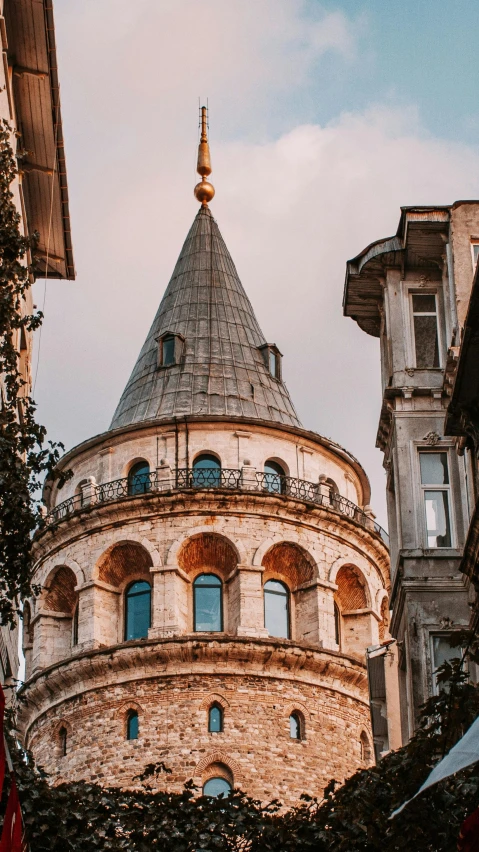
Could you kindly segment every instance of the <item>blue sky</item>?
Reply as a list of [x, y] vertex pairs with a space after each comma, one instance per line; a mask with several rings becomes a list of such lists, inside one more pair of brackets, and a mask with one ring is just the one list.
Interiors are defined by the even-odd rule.
[[[396, 231], [401, 205], [446, 203], [479, 196], [479, 153], [478, 60], [479, 4], [474, 0], [379, 0], [319, 3], [314, 0], [92, 0], [56, 0], [54, 7], [77, 282], [49, 282], [36, 391], [40, 414], [51, 435], [69, 447], [107, 428], [197, 209], [194, 199], [198, 96], [209, 99], [213, 173], [217, 194], [211, 206], [267, 338], [282, 349], [285, 380], [305, 426], [338, 441], [359, 457], [372, 481], [374, 506], [382, 523], [386, 524], [382, 459], [374, 444], [381, 403], [378, 344], [341, 315], [345, 262], [371, 242]], [[36, 284], [36, 300], [42, 306], [44, 283]]]

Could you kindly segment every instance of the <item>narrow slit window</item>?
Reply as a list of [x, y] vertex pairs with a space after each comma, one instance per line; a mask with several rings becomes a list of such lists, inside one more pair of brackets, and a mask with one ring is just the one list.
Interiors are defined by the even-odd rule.
[[301, 721], [298, 713], [295, 712], [290, 715], [290, 738], [296, 740], [301, 740]]
[[208, 715], [208, 731], [211, 733], [221, 733], [223, 730], [223, 710], [219, 705], [215, 704], [210, 707]]
[[139, 733], [139, 719], [137, 711], [130, 711], [127, 717], [126, 736], [127, 740], [134, 740], [138, 739]]
[[440, 367], [437, 307], [436, 294], [412, 294], [412, 300], [416, 369], [428, 369]]
[[62, 727], [59, 732], [60, 750], [61, 756], [66, 756], [67, 752], [67, 747], [68, 743], [67, 742], [68, 736], [66, 728]]

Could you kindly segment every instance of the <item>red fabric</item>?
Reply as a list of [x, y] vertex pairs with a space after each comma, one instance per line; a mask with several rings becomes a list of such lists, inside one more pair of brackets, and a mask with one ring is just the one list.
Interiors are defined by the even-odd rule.
[[[479, 852], [479, 808], [477, 808], [463, 823], [460, 830], [459, 839], [457, 847], [458, 852]], [[0, 846], [0, 852], [4, 852], [3, 851]]]
[[23, 852], [24, 848], [21, 809], [15, 779], [13, 773], [11, 773], [11, 786], [4, 821], [0, 843], [0, 852]]
[[6, 757], [4, 735], [4, 723], [5, 701], [5, 697], [3, 689], [0, 683], [0, 800], [2, 795], [4, 782], [6, 763]]

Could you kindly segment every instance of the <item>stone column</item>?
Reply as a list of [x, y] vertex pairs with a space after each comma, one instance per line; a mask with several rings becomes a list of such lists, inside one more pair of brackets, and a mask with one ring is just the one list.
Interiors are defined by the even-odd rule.
[[47, 667], [69, 657], [72, 652], [72, 618], [65, 613], [50, 611], [45, 611], [32, 618], [32, 624], [34, 628], [34, 643], [32, 659], [32, 674], [39, 670]]
[[79, 602], [78, 633], [78, 643], [76, 647], [77, 651], [90, 650], [103, 646], [114, 645], [123, 640], [120, 630], [120, 608], [121, 594], [117, 588], [99, 580], [94, 580], [86, 583], [78, 588]]
[[172, 470], [168, 459], [161, 459], [159, 467], [156, 468], [157, 478], [157, 487], [158, 491], [166, 491], [171, 490], [174, 486], [174, 478]]
[[186, 574], [177, 565], [150, 569], [153, 580], [152, 625], [148, 634], [149, 638], [160, 638], [181, 635], [191, 630], [188, 619], [188, 598], [190, 582]]
[[90, 506], [97, 502], [97, 496], [96, 487], [97, 485], [95, 477], [91, 476], [86, 479], [85, 483], [81, 487], [81, 503], [82, 507]]
[[241, 480], [240, 484], [241, 488], [249, 490], [258, 490], [258, 483], [256, 477], [256, 467], [252, 466], [249, 459], [245, 459], [242, 466], [241, 471]]
[[229, 606], [228, 619], [228, 632], [241, 636], [262, 637], [268, 637], [268, 632], [264, 626], [264, 607], [262, 581], [263, 568], [259, 566], [239, 565], [228, 580], [228, 602]]

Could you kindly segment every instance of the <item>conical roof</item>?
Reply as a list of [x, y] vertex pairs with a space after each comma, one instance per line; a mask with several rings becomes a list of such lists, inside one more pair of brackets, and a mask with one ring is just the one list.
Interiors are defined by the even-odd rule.
[[[286, 388], [282, 381], [273, 377], [268, 368], [267, 345], [215, 220], [207, 206], [202, 206], [194, 220], [155, 318], [112, 420], [111, 429], [145, 421], [186, 415], [205, 416], [214, 415], [241, 416], [297, 426], [301, 426]], [[159, 366], [159, 349], [161, 338], [167, 332], [178, 336], [177, 363], [167, 366]]]

